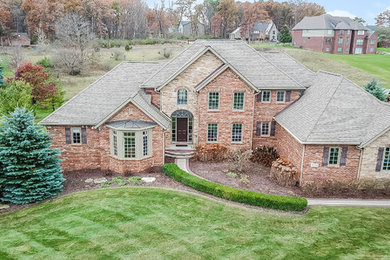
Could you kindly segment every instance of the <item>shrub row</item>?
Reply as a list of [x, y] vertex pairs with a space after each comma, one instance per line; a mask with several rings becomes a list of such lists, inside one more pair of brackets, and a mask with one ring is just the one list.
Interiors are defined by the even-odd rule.
[[294, 197], [265, 194], [252, 191], [244, 190], [239, 189], [219, 184], [202, 179], [192, 175], [182, 170], [175, 164], [165, 164], [163, 167], [163, 172], [168, 176], [180, 182], [197, 190], [222, 198], [229, 200], [266, 208], [281, 210], [296, 211], [304, 211], [307, 207], [307, 199], [300, 197]]

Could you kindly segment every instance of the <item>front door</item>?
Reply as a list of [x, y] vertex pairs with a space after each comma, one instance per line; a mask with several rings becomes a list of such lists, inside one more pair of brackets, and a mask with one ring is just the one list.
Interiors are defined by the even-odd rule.
[[177, 118], [177, 142], [187, 142], [187, 136], [188, 122], [188, 118]]

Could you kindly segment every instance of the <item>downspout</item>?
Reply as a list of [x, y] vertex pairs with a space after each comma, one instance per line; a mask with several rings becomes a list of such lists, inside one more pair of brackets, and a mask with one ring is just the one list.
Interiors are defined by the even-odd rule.
[[256, 99], [256, 92], [254, 92], [255, 95], [253, 97], [252, 115], [252, 125], [251, 134], [250, 145], [250, 149], [253, 150], [253, 133], [255, 121], [254, 116], [255, 105]]
[[301, 169], [299, 181], [299, 186], [302, 186], [303, 173], [304, 165], [305, 148], [305, 144], [303, 144], [302, 154]]
[[361, 179], [360, 178], [361, 168], [363, 157], [364, 149], [359, 148], [357, 149], [360, 149], [360, 156], [358, 169], [357, 176], [357, 180]]
[[163, 150], [163, 156], [162, 154], [163, 158], [163, 166], [165, 163], [165, 132], [163, 129], [162, 133], [163, 147], [162, 146]]

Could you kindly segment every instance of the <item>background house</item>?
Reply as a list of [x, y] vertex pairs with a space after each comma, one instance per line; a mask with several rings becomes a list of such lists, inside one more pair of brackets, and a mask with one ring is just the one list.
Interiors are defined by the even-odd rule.
[[[277, 41], [278, 39], [279, 32], [275, 24], [270, 20], [256, 23], [254, 26], [250, 36], [250, 40], [253, 41], [258, 40], [262, 40]], [[241, 36], [241, 31], [240, 27], [239, 27], [229, 34], [229, 38], [232, 39], [239, 39], [243, 36]]]
[[338, 54], [371, 54], [376, 53], [377, 42], [378, 38], [375, 32], [366, 27], [362, 24], [347, 17], [335, 17], [328, 14], [311, 17], [306, 17], [292, 29], [293, 46], [329, 53]]
[[201, 36], [205, 35], [205, 27], [203, 24], [199, 23], [197, 24], [197, 28], [191, 28], [193, 27], [191, 22], [189, 21], [181, 21], [178, 27], [178, 33], [183, 35], [192, 36]]
[[10, 36], [4, 36], [0, 37], [0, 46], [30, 46], [31, 42], [31, 40], [27, 34], [28, 33], [11, 33]]

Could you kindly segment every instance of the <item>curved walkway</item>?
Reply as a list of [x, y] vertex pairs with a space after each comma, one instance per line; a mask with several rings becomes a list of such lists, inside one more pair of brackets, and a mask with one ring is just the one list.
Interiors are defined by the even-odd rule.
[[[327, 199], [307, 198], [308, 204], [310, 206], [344, 206], [367, 207], [390, 207], [390, 200], [376, 200], [354, 199]], [[187, 159], [177, 159], [176, 162], [179, 168], [200, 178], [205, 179], [201, 177], [192, 172], [189, 168], [189, 160]]]

